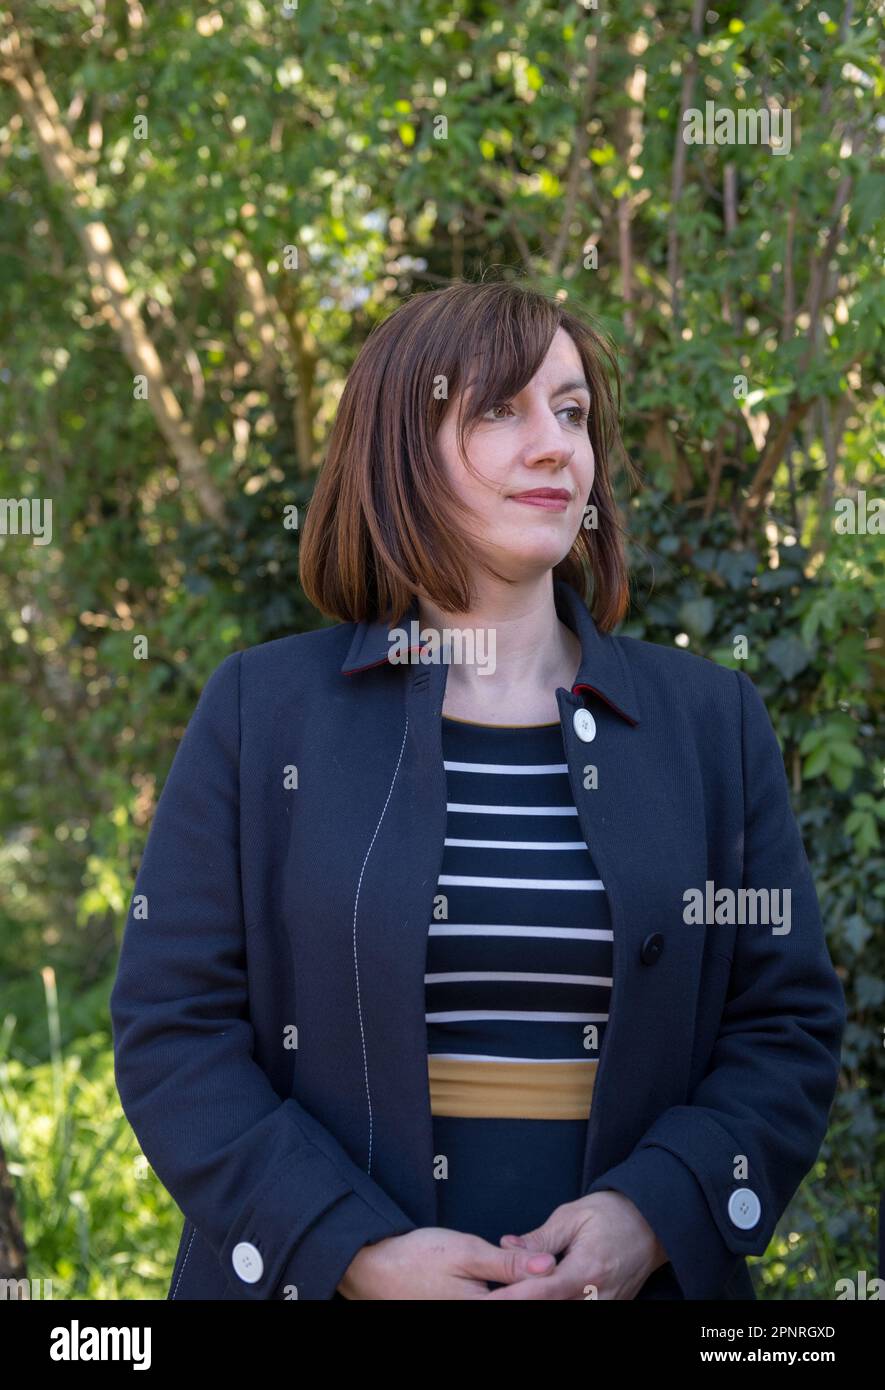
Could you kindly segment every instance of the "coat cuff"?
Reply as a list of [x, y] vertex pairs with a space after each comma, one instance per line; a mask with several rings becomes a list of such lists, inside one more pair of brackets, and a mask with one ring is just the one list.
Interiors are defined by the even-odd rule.
[[603, 1190], [618, 1190], [633, 1203], [654, 1231], [664, 1248], [683, 1294], [687, 1300], [722, 1299], [727, 1282], [744, 1258], [729, 1250], [722, 1238], [700, 1185], [688, 1167], [667, 1149], [652, 1144], [637, 1149], [625, 1160], [597, 1178], [584, 1195]]
[[[290, 1100], [282, 1104], [274, 1119], [281, 1124], [280, 1115], [290, 1114], [300, 1139], [252, 1194], [234, 1222], [218, 1254], [222, 1265], [239, 1296], [250, 1299], [331, 1299], [351, 1259], [363, 1245], [416, 1229], [416, 1224], [381, 1187], [358, 1166], [336, 1140], [313, 1116]], [[236, 1251], [246, 1243], [256, 1273], [254, 1280], [238, 1278]]]
[[301, 1237], [284, 1270], [273, 1296], [279, 1299], [330, 1300], [335, 1297], [337, 1286], [357, 1252], [366, 1245], [416, 1229], [416, 1224], [405, 1217], [401, 1222], [392, 1221], [372, 1207], [367, 1205], [357, 1193], [351, 1192], [331, 1208]]

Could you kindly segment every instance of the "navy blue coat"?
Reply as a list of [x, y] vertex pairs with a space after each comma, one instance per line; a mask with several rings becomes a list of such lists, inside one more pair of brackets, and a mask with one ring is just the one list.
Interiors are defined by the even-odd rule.
[[[448, 666], [391, 663], [387, 623], [341, 624], [255, 646], [224, 658], [203, 689], [162, 791], [137, 879], [111, 1000], [116, 1081], [124, 1110], [152, 1168], [185, 1215], [169, 1299], [340, 1299], [335, 1286], [363, 1244], [437, 1223], [424, 993], [425, 954], [445, 836], [446, 790], [440, 719]], [[806, 853], [791, 809], [783, 759], [763, 701], [749, 677], [682, 650], [599, 632], [577, 592], [556, 580], [556, 609], [581, 640], [582, 660], [574, 688], [556, 690], [572, 790], [582, 831], [606, 886], [613, 924], [613, 992], [588, 1125], [583, 1191], [618, 1190], [632, 1200], [658, 1234], [671, 1260], [648, 1279], [639, 1298], [753, 1298], [745, 1257], [764, 1253], [779, 1217], [819, 1153], [837, 1083], [846, 999], [829, 957]], [[711, 881], [719, 889], [790, 890], [790, 931], [766, 925], [686, 922], [684, 893]], [[582, 742], [572, 718], [584, 706], [595, 715], [596, 737]], [[585, 768], [597, 767], [598, 788], [585, 790]]]

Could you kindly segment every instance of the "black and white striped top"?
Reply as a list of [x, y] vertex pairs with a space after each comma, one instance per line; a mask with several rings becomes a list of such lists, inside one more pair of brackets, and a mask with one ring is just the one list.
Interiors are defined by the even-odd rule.
[[608, 1014], [612, 983], [612, 930], [605, 889], [578, 824], [559, 723], [523, 726], [490, 726], [442, 716], [442, 736], [447, 785], [447, 829], [437, 895], [446, 905], [429, 927], [425, 989], [431, 1107], [433, 1114], [560, 1119], [586, 1118]]

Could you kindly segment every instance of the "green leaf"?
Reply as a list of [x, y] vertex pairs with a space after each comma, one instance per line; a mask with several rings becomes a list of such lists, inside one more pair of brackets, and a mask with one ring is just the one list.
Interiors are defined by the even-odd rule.
[[856, 767], [864, 764], [864, 759], [856, 747], [842, 742], [834, 742], [830, 747], [831, 755], [834, 761], [841, 763], [849, 767]]
[[821, 774], [829, 766], [829, 750], [825, 747], [821, 747], [807, 759], [803, 766], [803, 776], [810, 779]]
[[681, 621], [689, 633], [699, 636], [704, 636], [712, 629], [715, 618], [715, 607], [712, 599], [705, 597], [687, 600], [680, 605], [679, 616]]
[[768, 659], [778, 670], [785, 680], [791, 680], [809, 665], [811, 653], [796, 636], [788, 635], [775, 639], [767, 644], [766, 653]]
[[803, 754], [807, 753], [818, 746], [825, 737], [825, 730], [818, 728], [814, 728], [807, 731], [802, 738], [799, 745], [799, 751]]
[[839, 763], [829, 765], [829, 777], [831, 782], [836, 789], [840, 791], [846, 791], [850, 785], [853, 778], [853, 772]]

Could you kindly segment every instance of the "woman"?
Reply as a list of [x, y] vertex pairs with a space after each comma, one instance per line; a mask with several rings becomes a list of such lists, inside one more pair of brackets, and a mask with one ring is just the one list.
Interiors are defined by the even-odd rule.
[[348, 378], [300, 547], [301, 581], [310, 600], [339, 623], [230, 654], [208, 680], [165, 783], [140, 869], [111, 1003], [118, 1091], [148, 1160], [185, 1215], [170, 1299], [753, 1298], [745, 1256], [763, 1254], [778, 1218], [818, 1154], [837, 1082], [846, 1001], [826, 948], [813, 885], [770, 718], [750, 678], [679, 649], [611, 635], [626, 608], [627, 577], [609, 470], [618, 410], [608, 384], [611, 347], [560, 304], [512, 283], [459, 284], [410, 299], [369, 336]]

